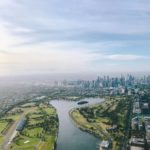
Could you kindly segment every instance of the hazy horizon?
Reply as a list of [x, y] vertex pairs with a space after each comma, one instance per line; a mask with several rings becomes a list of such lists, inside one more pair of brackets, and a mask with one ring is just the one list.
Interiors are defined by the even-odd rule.
[[113, 77], [120, 77], [122, 76], [127, 77], [127, 75], [132, 75], [138, 78], [144, 77], [145, 76], [149, 76], [150, 74], [150, 72], [104, 72], [100, 73], [97, 72], [93, 73], [59, 73], [41, 74], [32, 74], [12, 75], [8, 75], [0, 76], [1, 82], [2, 83], [6, 84], [7, 81], [7, 83], [11, 82], [16, 83], [22, 82], [20, 83], [37, 83], [35, 82], [44, 83], [53, 83], [55, 81], [62, 81], [66, 80], [68, 81], [85, 80], [94, 80], [98, 78], [96, 77], [102, 77], [106, 76]]

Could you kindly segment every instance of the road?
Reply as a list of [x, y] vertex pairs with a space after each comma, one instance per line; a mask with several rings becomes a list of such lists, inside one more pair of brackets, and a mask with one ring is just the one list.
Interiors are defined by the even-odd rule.
[[23, 117], [30, 112], [35, 111], [35, 108], [32, 109], [30, 108], [26, 109], [24, 109], [24, 112], [20, 115], [19, 119], [18, 119], [15, 121], [14, 122], [8, 130], [4, 137], [4, 141], [2, 145], [2, 150], [7, 150], [7, 147], [10, 142], [10, 141], [14, 140], [11, 138], [14, 138], [17, 133], [16, 134], [16, 129], [18, 124]]
[[15, 134], [14, 133], [16, 130], [16, 128], [20, 120], [20, 119], [16, 121], [15, 121], [9, 129], [4, 137], [4, 143], [2, 145], [2, 150], [7, 150], [7, 147], [11, 137], [13, 137], [11, 136]]
[[122, 150], [126, 150], [127, 148], [127, 142], [129, 137], [130, 127], [132, 114], [133, 106], [133, 101], [132, 103], [133, 99], [131, 98], [129, 105], [129, 107], [127, 117], [126, 127], [125, 131], [125, 135], [126, 136], [122, 137], [121, 141], [121, 145], [120, 149]]

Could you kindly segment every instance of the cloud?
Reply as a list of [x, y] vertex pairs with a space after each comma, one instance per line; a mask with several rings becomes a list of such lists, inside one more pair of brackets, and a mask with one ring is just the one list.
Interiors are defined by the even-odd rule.
[[[8, 22], [7, 31], [13, 36], [24, 40], [21, 42], [18, 41], [18, 45], [24, 44], [38, 44], [39, 42], [68, 41], [77, 41], [87, 43], [92, 43], [108, 41], [141, 41], [150, 39], [149, 18], [149, 6], [150, 2], [146, 0], [139, 2], [141, 1], [132, 2], [128, 0], [124, 2], [120, 2], [119, 0], [111, 1], [112, 0], [104, 1], [99, 1], [85, 0], [81, 1], [77, 0], [75, 1], [63, 0], [61, 3], [57, 0], [50, 0], [52, 1], [45, 0], [44, 2], [39, 0], [36, 1], [36, 10], [34, 1], [24, 0], [20, 1], [14, 0], [2, 0], [1, 2], [3, 5], [0, 16], [1, 20]], [[114, 7], [111, 6], [115, 3]]]
[[130, 61], [141, 60], [147, 58], [145, 56], [135, 55], [128, 54], [124, 55], [119, 54], [115, 54], [113, 55], [108, 55], [107, 58], [111, 60], [120, 61]]
[[[141, 1], [137, 0], [133, 1], [128, 0], [124, 1], [116, 0], [109, 0], [105, 1], [101, 0], [71, 0], [73, 1], [65, 0], [60, 1], [58, 0], [47, 0], [43, 1], [39, 0], [34, 1], [28, 0], [0, 0], [0, 7], [1, 11], [0, 16], [0, 62], [1, 68], [6, 68], [7, 72], [15, 71], [16, 72], [22, 71], [27, 72], [27, 70], [35, 72], [45, 71], [66, 72], [95, 71], [101, 68], [102, 72], [107, 66], [111, 66], [110, 71], [122, 69], [121, 63], [133, 63], [126, 66], [125, 67], [127, 71], [128, 67], [133, 70], [148, 69], [146, 64], [150, 63], [148, 55], [150, 55], [149, 49], [150, 45], [150, 30], [149, 26], [150, 22], [150, 1], [146, 0]], [[144, 63], [142, 67], [136, 68], [138, 62]]]
[[13, 32], [20, 33], [30, 33], [34, 32], [34, 30], [27, 28], [19, 27], [17, 27], [13, 29]]
[[11, 0], [1, 0], [0, 2], [0, 6], [4, 6], [10, 4], [12, 4]]

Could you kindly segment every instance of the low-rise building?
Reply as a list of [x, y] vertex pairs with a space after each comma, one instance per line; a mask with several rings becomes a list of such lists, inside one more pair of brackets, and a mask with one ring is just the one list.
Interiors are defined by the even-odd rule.
[[22, 131], [26, 123], [26, 118], [23, 118], [18, 124], [16, 130], [18, 131]]
[[134, 102], [133, 107], [133, 114], [141, 114], [140, 103], [138, 102]]
[[100, 145], [100, 150], [109, 150], [110, 148], [110, 142], [108, 141], [103, 140]]
[[146, 102], [142, 104], [142, 109], [149, 109], [149, 104]]
[[142, 113], [144, 114], [148, 114], [149, 110], [149, 104], [147, 102], [143, 102], [142, 105], [141, 110], [142, 108]]
[[129, 142], [131, 146], [139, 147], [144, 148], [145, 142], [144, 138], [140, 138], [132, 137], [131, 138]]
[[150, 142], [150, 117], [144, 117], [145, 122], [144, 120], [146, 132], [146, 139], [149, 144]]
[[135, 146], [130, 146], [130, 150], [144, 150], [144, 148]]
[[132, 118], [132, 120], [131, 124], [132, 130], [143, 130], [143, 123], [142, 118], [137, 116], [137, 117]]

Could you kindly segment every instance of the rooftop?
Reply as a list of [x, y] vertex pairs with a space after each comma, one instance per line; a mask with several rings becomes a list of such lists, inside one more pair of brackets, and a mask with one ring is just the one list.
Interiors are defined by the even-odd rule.
[[109, 141], [102, 141], [100, 145], [102, 148], [108, 148], [109, 146]]
[[140, 147], [132, 146], [131, 145], [130, 150], [144, 150], [144, 148]]

